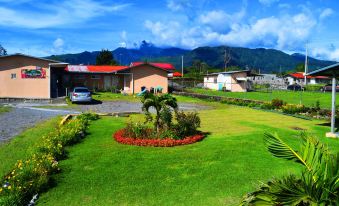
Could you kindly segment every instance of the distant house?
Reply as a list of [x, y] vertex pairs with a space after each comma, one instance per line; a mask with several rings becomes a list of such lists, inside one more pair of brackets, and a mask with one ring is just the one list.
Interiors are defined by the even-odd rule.
[[177, 77], [182, 77], [182, 74], [179, 72], [175, 72], [171, 73], [168, 73], [168, 77], [170, 78]]
[[247, 77], [249, 81], [253, 84], [257, 84], [262, 85], [267, 84], [271, 85], [271, 87], [277, 88], [281, 89], [286, 88], [286, 84], [284, 78], [282, 77], [280, 77], [275, 74], [257, 74], [259, 75], [255, 75]]
[[204, 87], [210, 89], [217, 90], [221, 90], [233, 92], [246, 92], [248, 88], [247, 79], [248, 73], [249, 75], [249, 70], [245, 70], [243, 71], [234, 71], [226, 72], [214, 73], [208, 74], [204, 76]]
[[[305, 77], [303, 72], [297, 72], [286, 75], [285, 78], [284, 76], [285, 82], [288, 85], [297, 84], [301, 85], [305, 85]], [[310, 76], [308, 75], [306, 76], [307, 84], [326, 84], [330, 83], [330, 78], [329, 78], [325, 76]]]

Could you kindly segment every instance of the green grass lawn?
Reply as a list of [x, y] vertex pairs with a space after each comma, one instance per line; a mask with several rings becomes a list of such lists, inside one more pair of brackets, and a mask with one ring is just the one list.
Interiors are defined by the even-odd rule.
[[138, 97], [135, 95], [124, 95], [119, 93], [103, 92], [96, 92], [92, 94], [92, 98], [99, 101], [129, 101], [140, 102], [139, 97]]
[[[331, 108], [331, 92], [324, 93], [320, 92], [306, 92], [308, 91], [303, 92], [295, 91], [297, 92], [291, 91], [281, 91], [273, 90], [273, 92], [227, 92], [219, 91], [204, 89], [197, 88], [193, 88], [188, 91], [204, 94], [220, 96], [238, 98], [258, 100], [266, 101], [270, 101], [276, 98], [284, 100], [288, 103], [295, 104], [303, 104], [306, 106], [314, 106], [316, 103], [316, 101], [319, 101], [321, 108]], [[337, 94], [337, 98], [339, 98], [339, 94]], [[337, 106], [339, 103], [337, 100]]]
[[[278, 133], [287, 141], [295, 146], [300, 141], [296, 135], [300, 132], [294, 129], [299, 127], [317, 135], [334, 151], [339, 151], [339, 140], [324, 138], [324, 133], [330, 129], [320, 125], [323, 121], [313, 120], [305, 120], [274, 113], [261, 111], [248, 108], [219, 104], [221, 105], [212, 110], [204, 110], [200, 111], [202, 131], [210, 132], [209, 136], [199, 143], [171, 148], [160, 148], [129, 146], [116, 143], [112, 138], [112, 134], [118, 129], [123, 127], [128, 118], [106, 117], [92, 123], [88, 130], [89, 134], [82, 142], [68, 149], [69, 155], [68, 159], [59, 162], [63, 172], [55, 176], [58, 185], [41, 195], [38, 205], [147, 205], [237, 205], [244, 194], [254, 190], [261, 181], [265, 181], [275, 176], [279, 176], [297, 172], [301, 169], [295, 164], [272, 157], [267, 150], [263, 143], [263, 135], [265, 131]], [[141, 119], [140, 114], [132, 118]], [[183, 99], [189, 102], [189, 97]]]
[[55, 126], [60, 122], [60, 117], [57, 117], [38, 124], [34, 127], [28, 129], [19, 135], [15, 137], [9, 141], [4, 143], [0, 143], [0, 177], [3, 177], [14, 165], [19, 159], [24, 159], [34, 151], [34, 146], [39, 139], [41, 139], [43, 135], [47, 134], [54, 130]]

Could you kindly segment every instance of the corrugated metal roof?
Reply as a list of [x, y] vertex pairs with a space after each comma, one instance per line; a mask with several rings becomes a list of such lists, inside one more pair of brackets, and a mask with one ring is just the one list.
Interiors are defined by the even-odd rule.
[[113, 73], [124, 70], [128, 69], [128, 67], [126, 66], [113, 66], [105, 65], [101, 66], [95, 65], [86, 65], [88, 66], [82, 65], [69, 65], [64, 69], [67, 71], [71, 72], [90, 73]]
[[164, 63], [148, 62], [133, 62], [129, 65], [132, 67], [138, 66], [146, 64], [152, 65], [152, 66], [160, 68], [167, 71], [168, 70], [175, 70], [175, 68], [172, 64], [168, 63]]
[[[305, 77], [303, 72], [295, 72], [297, 73], [292, 73], [288, 75], [298, 79], [304, 79]], [[309, 79], [315, 79], [313, 78], [318, 79], [328, 79], [328, 77], [324, 76], [314, 76], [306, 75], [306, 78]]]

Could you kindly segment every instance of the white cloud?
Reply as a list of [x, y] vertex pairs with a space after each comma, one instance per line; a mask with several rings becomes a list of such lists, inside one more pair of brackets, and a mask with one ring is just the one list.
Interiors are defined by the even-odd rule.
[[[273, 16], [259, 19], [249, 22], [244, 22], [242, 15], [239, 15], [239, 20], [228, 24], [228, 20], [237, 19], [221, 11], [212, 11], [199, 17], [201, 24], [189, 27], [178, 22], [173, 21], [169, 22], [159, 22], [146, 21], [145, 25], [152, 33], [156, 39], [155, 43], [164, 45], [175, 46], [182, 46], [188, 48], [193, 48], [206, 45], [217, 45], [224, 44], [237, 46], [256, 47], [268, 47], [286, 50], [295, 50], [303, 46], [317, 25], [317, 21], [311, 12], [305, 11], [292, 15], [285, 15], [277, 17]], [[223, 25], [229, 25], [229, 31], [221, 31], [217, 28]]]
[[0, 25], [17, 27], [30, 28], [45, 28], [62, 26], [66, 25], [79, 23], [85, 21], [94, 17], [103, 15], [107, 13], [119, 11], [131, 5], [132, 4], [118, 4], [112, 5], [104, 4], [91, 0], [74, 0], [66, 1], [67, 0], [60, 2], [56, 5], [43, 3], [36, 3], [37, 10], [32, 9], [30, 10], [16, 10], [8, 8], [9, 7], [0, 6]]
[[338, 48], [333, 45], [311, 45], [311, 48], [309, 48], [310, 52], [310, 55], [316, 58], [330, 60], [335, 61], [339, 61], [339, 48]]
[[177, 2], [173, 0], [169, 0], [168, 2], [167, 0], [167, 6], [170, 10], [175, 11], [179, 11], [183, 10], [183, 4], [181, 2]]
[[58, 48], [56, 49], [62, 48], [64, 44], [64, 40], [60, 38], [57, 38], [53, 43], [54, 48]]
[[270, 6], [271, 4], [279, 2], [279, 0], [259, 0], [259, 2], [265, 6]]
[[324, 9], [321, 13], [319, 18], [321, 19], [321, 20], [326, 18], [332, 15], [334, 12], [331, 8], [328, 8]]

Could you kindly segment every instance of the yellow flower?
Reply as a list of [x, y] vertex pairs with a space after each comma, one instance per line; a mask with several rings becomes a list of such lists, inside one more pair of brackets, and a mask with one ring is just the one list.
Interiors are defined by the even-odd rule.
[[6, 187], [10, 190], [12, 187], [10, 186]]
[[0, 187], [0, 194], [3, 190], [2, 187], [1, 189]]

